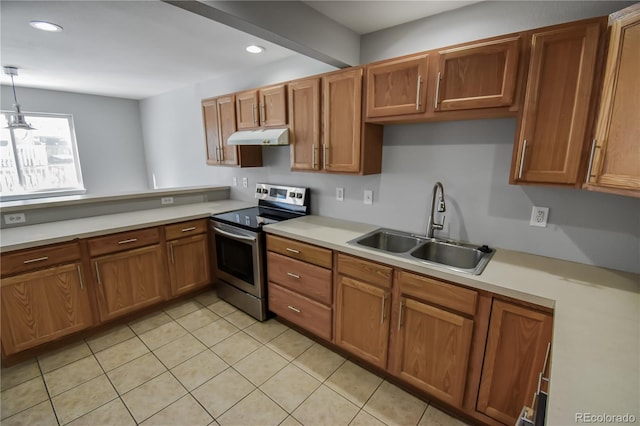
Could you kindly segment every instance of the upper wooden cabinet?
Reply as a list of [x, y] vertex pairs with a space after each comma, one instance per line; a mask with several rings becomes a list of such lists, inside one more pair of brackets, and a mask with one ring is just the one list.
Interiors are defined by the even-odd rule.
[[214, 165], [222, 165], [246, 167], [262, 167], [262, 148], [259, 146], [235, 146], [227, 144], [229, 136], [237, 130], [236, 125], [236, 106], [234, 94], [217, 98], [202, 100], [203, 119], [205, 131], [207, 154], [207, 164]]
[[366, 65], [366, 85], [367, 97], [366, 110], [367, 118], [374, 117], [381, 117], [408, 114], [422, 114], [426, 111], [427, 79], [429, 63], [429, 54], [421, 54], [396, 59], [377, 62]]
[[500, 300], [494, 300], [489, 327], [488, 337], [477, 405], [479, 411], [505, 424], [514, 424], [523, 406], [530, 404], [537, 387], [539, 374], [543, 369], [552, 333], [552, 319], [551, 315]]
[[438, 111], [465, 110], [470, 109], [500, 107], [513, 105], [515, 99], [520, 41], [519, 35], [507, 38], [462, 46], [438, 52], [438, 67], [435, 82], [434, 109]]
[[511, 170], [510, 183], [537, 183], [577, 185], [583, 160], [586, 156], [585, 145], [590, 112], [593, 105], [593, 89], [599, 38], [604, 21], [599, 19], [556, 26], [534, 32], [531, 38], [531, 52], [525, 97], [517, 131]]
[[638, 74], [640, 67], [640, 3], [614, 14], [610, 17], [611, 33], [599, 114], [593, 144], [591, 148], [591, 157], [587, 179], [589, 189], [596, 189], [631, 196], [640, 197], [640, 84]]
[[237, 126], [239, 130], [250, 129], [254, 129], [262, 127], [286, 126], [287, 122], [286, 105], [286, 88], [284, 84], [280, 84], [240, 93], [239, 92], [236, 96]]
[[321, 119], [320, 110], [321, 106], [320, 91], [320, 77], [294, 81], [288, 84], [288, 103], [289, 125], [290, 131], [289, 136], [291, 155], [291, 170], [320, 170], [320, 139]]

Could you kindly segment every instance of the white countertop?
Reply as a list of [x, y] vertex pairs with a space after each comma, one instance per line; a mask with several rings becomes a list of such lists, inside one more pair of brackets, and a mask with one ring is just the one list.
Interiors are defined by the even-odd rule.
[[607, 414], [633, 414], [640, 421], [640, 275], [518, 252], [498, 249], [482, 274], [477, 276], [454, 272], [369, 249], [347, 245], [346, 242], [378, 228], [370, 225], [316, 216], [305, 217], [265, 226], [265, 231], [406, 269], [545, 306], [554, 308], [554, 317], [550, 390], [547, 425], [565, 425], [576, 424], [576, 413]]
[[231, 200], [222, 200], [213, 202], [190, 204], [91, 217], [17, 227], [0, 230], [0, 252], [4, 252], [67, 241], [77, 238], [84, 238], [141, 228], [207, 217], [213, 214], [254, 206], [250, 203]]

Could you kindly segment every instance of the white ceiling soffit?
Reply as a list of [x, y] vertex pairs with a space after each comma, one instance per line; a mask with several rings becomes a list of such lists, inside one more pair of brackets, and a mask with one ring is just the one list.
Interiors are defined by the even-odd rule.
[[367, 1], [361, 0], [351, 1], [347, 0], [329, 1], [304, 1], [311, 7], [328, 17], [360, 34], [365, 34], [423, 18], [476, 3], [483, 0], [467, 1], [448, 0], [444, 1], [421, 0], [407, 1]]
[[[210, 79], [257, 67], [295, 54], [291, 50], [157, 0], [135, 1], [20, 1], [1, 0], [0, 5], [0, 51], [3, 66], [10, 65], [20, 68], [15, 85], [137, 99], [144, 98]], [[38, 19], [54, 22], [65, 28], [61, 33], [48, 33], [29, 27], [29, 21]], [[248, 44], [258, 44], [267, 48], [261, 55], [248, 54], [244, 49]], [[0, 81], [4, 84], [10, 84], [10, 79], [3, 74]]]

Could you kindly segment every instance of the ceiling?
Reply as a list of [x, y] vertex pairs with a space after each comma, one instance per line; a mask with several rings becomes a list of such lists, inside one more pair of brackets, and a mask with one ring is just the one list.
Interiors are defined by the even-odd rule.
[[[141, 99], [203, 81], [253, 68], [297, 54], [293, 51], [196, 14], [157, 0], [107, 1], [103, 0], [67, 1], [49, 0], [45, 1], [1, 0], [0, 5], [0, 54], [3, 66], [15, 66], [20, 69], [15, 85], [137, 99]], [[308, 1], [309, 6], [359, 34], [367, 33], [467, 5], [474, 1]], [[48, 33], [31, 28], [28, 23], [35, 19], [55, 22], [65, 29], [59, 33]], [[261, 55], [248, 54], [244, 49], [248, 44], [258, 44], [267, 48]], [[0, 80], [4, 85], [11, 82], [3, 73]]]

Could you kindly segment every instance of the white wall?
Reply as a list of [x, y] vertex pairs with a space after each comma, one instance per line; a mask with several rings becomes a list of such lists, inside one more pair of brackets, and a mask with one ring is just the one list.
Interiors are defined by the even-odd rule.
[[[312, 190], [312, 213], [358, 221], [424, 234], [433, 183], [442, 180], [447, 198], [446, 222], [449, 227], [444, 234], [457, 239], [640, 273], [640, 200], [613, 195], [558, 188], [510, 186], [508, 178], [515, 128], [515, 118], [385, 126], [382, 175], [364, 177], [290, 172], [288, 147], [263, 147], [264, 168], [240, 169], [206, 166], [204, 140], [199, 105], [199, 99], [288, 79], [275, 70], [294, 73], [295, 62], [273, 65], [271, 70], [252, 70], [243, 75], [189, 88], [142, 101], [141, 106], [149, 173], [155, 172], [161, 186], [212, 184], [230, 185], [233, 177], [249, 177], [249, 189], [232, 188], [232, 198], [253, 201], [253, 185], [259, 181], [310, 186]], [[574, 5], [567, 2], [483, 3], [372, 34], [363, 37], [361, 55], [364, 62], [490, 36], [608, 13], [622, 6], [608, 2], [587, 2]], [[549, 227], [535, 228], [528, 226], [532, 205], [550, 207]], [[374, 189], [374, 205], [365, 207], [362, 202], [363, 189]], [[335, 187], [345, 187], [345, 202], [335, 201]], [[308, 67], [302, 67], [299, 74], [303, 76]]]
[[[23, 111], [72, 114], [74, 121], [76, 137], [84, 183], [88, 194], [110, 194], [148, 189], [139, 106], [138, 101], [126, 99], [30, 88], [16, 87], [17, 95]], [[13, 97], [10, 86], [1, 86], [1, 105], [3, 110], [13, 110]]]

